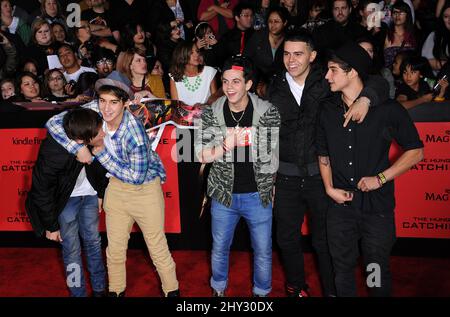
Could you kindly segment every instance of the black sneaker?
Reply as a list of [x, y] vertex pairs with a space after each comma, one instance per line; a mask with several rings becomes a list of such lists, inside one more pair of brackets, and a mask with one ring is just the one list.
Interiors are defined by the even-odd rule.
[[300, 297], [310, 297], [309, 292], [305, 288], [303, 289], [287, 286], [286, 290], [287, 292], [287, 297], [295, 298]]
[[214, 289], [213, 290], [212, 296], [215, 297], [225, 297], [225, 292], [223, 291], [218, 291]]
[[113, 292], [108, 292], [108, 297], [124, 297], [125, 295], [125, 291], [119, 293]]
[[171, 291], [167, 293], [166, 297], [180, 297], [180, 292], [178, 288], [177, 290]]

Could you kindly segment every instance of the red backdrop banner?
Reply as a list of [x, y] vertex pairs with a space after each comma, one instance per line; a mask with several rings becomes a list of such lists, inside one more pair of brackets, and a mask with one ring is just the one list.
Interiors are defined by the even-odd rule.
[[[450, 146], [450, 122], [434, 122], [432, 123], [415, 123], [424, 144], [424, 159], [409, 171], [395, 180], [395, 188], [396, 208], [395, 213], [397, 236], [402, 237], [427, 238], [450, 238]], [[391, 146], [390, 155], [391, 162], [397, 158], [401, 153], [397, 144]], [[307, 222], [307, 215], [302, 228], [302, 234], [308, 234], [309, 230]]]
[[[32, 169], [34, 165], [38, 154], [39, 146], [46, 135], [46, 129], [2, 129], [0, 133], [0, 164], [1, 168], [0, 173], [0, 193], [1, 197], [0, 212], [0, 231], [28, 231], [32, 230], [30, 223], [24, 208], [24, 204], [27, 193], [31, 185]], [[172, 148], [176, 146], [176, 128], [167, 125], [157, 147], [157, 151], [161, 158], [165, 167], [167, 175], [167, 181], [163, 185], [163, 189], [165, 200], [165, 228], [167, 233], [180, 233], [181, 231], [177, 165], [176, 158], [176, 151], [172, 154]], [[104, 220], [104, 215], [101, 215], [100, 230], [105, 231]], [[175, 155], [173, 160], [171, 155]]]
[[[450, 238], [450, 153], [449, 149], [450, 139], [450, 123], [446, 122], [438, 123], [416, 123], [422, 140], [425, 145], [425, 159], [396, 180], [396, 224], [398, 237], [437, 238]], [[0, 200], [0, 231], [28, 231], [32, 229], [23, 207], [27, 192], [30, 188], [32, 168], [37, 156], [39, 145], [45, 137], [46, 129], [2, 129], [0, 135]], [[159, 142], [157, 150], [163, 162], [167, 172], [167, 182], [163, 185], [166, 207], [165, 229], [169, 233], [181, 233], [177, 162], [174, 148], [176, 141], [176, 128], [167, 125]], [[390, 153], [392, 160], [399, 155], [398, 146], [393, 146]], [[100, 229], [104, 231], [104, 224], [102, 220]], [[307, 229], [305, 225], [302, 232], [307, 233]]]
[[[408, 172], [398, 178], [395, 183], [396, 187], [395, 193], [396, 201], [396, 222], [397, 236], [402, 237], [433, 238], [450, 238], [450, 203], [449, 199], [450, 193], [450, 122], [436, 122], [432, 123], [415, 123], [424, 144], [424, 159]], [[392, 146], [390, 155], [392, 159], [398, 155], [398, 146]]]

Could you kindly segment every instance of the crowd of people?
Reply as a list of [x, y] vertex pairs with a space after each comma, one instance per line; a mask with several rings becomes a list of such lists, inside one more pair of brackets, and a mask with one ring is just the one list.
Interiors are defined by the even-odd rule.
[[[213, 244], [211, 285], [214, 296], [225, 296], [228, 278], [228, 260], [234, 229], [242, 216], [248, 224], [254, 253], [253, 296], [268, 296], [271, 290], [272, 221], [286, 274], [286, 295], [303, 298], [309, 294], [304, 269], [300, 228], [305, 212], [310, 212], [312, 240], [317, 255], [324, 296], [356, 296], [353, 270], [357, 263], [359, 239], [367, 264], [380, 264], [382, 285], [372, 289], [372, 295], [389, 296], [391, 291], [389, 254], [395, 240], [393, 180], [423, 158], [422, 143], [406, 110], [427, 102], [448, 100], [448, 60], [450, 52], [450, 1], [392, 0], [381, 1], [369, 0], [240, 0], [84, 0], [80, 23], [70, 28], [62, 8], [71, 1], [41, 0], [40, 13], [30, 10], [31, 2], [1, 0], [1, 89], [4, 102], [70, 101], [85, 105], [82, 109], [60, 113], [47, 123], [49, 137], [43, 152], [58, 144], [75, 157], [70, 177], [60, 171], [68, 166], [37, 164], [33, 172], [33, 186], [27, 201], [35, 231], [63, 244], [64, 264], [81, 263], [78, 230], [84, 244], [93, 245], [88, 257], [99, 258], [99, 238], [83, 215], [103, 207], [106, 212], [108, 289], [102, 264], [88, 264], [95, 295], [124, 296], [126, 285], [126, 251], [131, 226], [135, 221], [140, 226], [166, 296], [180, 296], [175, 267], [163, 231], [164, 207], [160, 185], [165, 179], [165, 171], [142, 126], [125, 108], [144, 97], [177, 99], [189, 105], [208, 104], [200, 120], [194, 151], [202, 163], [212, 163], [207, 192], [212, 201], [211, 211]], [[394, 138], [406, 152], [390, 167], [387, 151]], [[100, 172], [109, 176], [109, 182], [98, 182], [87, 172], [93, 158]], [[51, 194], [62, 196], [53, 207], [39, 197]], [[72, 296], [86, 296], [83, 286], [71, 288]], [[69, 183], [61, 193], [55, 184]], [[51, 159], [42, 153], [37, 161]], [[43, 207], [46, 217], [39, 216]]]
[[[283, 70], [282, 45], [287, 34], [292, 31], [303, 29], [312, 34], [319, 56], [316, 62], [324, 62], [328, 50], [335, 49], [350, 39], [359, 43], [369, 51], [374, 61], [371, 72], [381, 74], [390, 84], [390, 97], [399, 101], [408, 109], [430, 101], [443, 101], [448, 98], [447, 61], [449, 55], [450, 9], [448, 1], [394, 0], [379, 1], [375, 0], [334, 1], [322, 0], [255, 0], [208, 1], [158, 0], [86, 0], [78, 2], [82, 9], [80, 19], [75, 25], [67, 22], [71, 11], [64, 10], [71, 1], [63, 0], [21, 1], [5, 0], [1, 2], [0, 61], [0, 84], [3, 100], [14, 102], [70, 101], [85, 102], [93, 98], [95, 81], [106, 76], [116, 69], [122, 72], [131, 65], [122, 65], [128, 50], [136, 50], [144, 59], [146, 73], [145, 82], [137, 83], [140, 79], [133, 78], [133, 90], [143, 91], [136, 96], [178, 99], [188, 104], [211, 102], [222, 94], [219, 80], [224, 61], [229, 57], [239, 54], [249, 57], [256, 67], [253, 90], [263, 98], [273, 75]], [[24, 90], [22, 81], [26, 71], [36, 75], [37, 94]], [[179, 47], [183, 42], [196, 44], [189, 55], [198, 52], [199, 56], [192, 58], [198, 69], [191, 69], [191, 61]], [[64, 74], [64, 80], [50, 81], [49, 72], [57, 69]], [[49, 87], [62, 85], [56, 93]], [[160, 85], [158, 75], [162, 80], [164, 91]], [[202, 94], [197, 98], [191, 98], [193, 94]], [[186, 73], [179, 73], [180, 69], [185, 69]], [[71, 49], [73, 54], [63, 52]]]

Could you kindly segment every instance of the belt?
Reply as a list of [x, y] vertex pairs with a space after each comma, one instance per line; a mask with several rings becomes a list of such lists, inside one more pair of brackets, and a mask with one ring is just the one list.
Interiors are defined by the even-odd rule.
[[288, 176], [297, 176], [301, 177], [314, 176], [321, 174], [320, 173], [319, 167], [317, 162], [306, 164], [300, 169], [297, 165], [293, 163], [280, 161], [279, 164], [278, 172], [281, 174]]

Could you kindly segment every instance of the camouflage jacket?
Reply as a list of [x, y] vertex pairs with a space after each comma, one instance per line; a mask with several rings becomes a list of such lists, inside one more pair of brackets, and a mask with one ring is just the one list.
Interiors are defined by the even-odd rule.
[[[263, 205], [266, 206], [271, 202], [274, 177], [278, 167], [278, 147], [280, 120], [280, 116], [277, 109], [272, 104], [257, 97], [256, 95], [249, 93], [254, 109], [252, 123], [252, 138], [251, 149], [255, 179], [260, 197]], [[198, 128], [195, 133], [195, 152], [198, 158], [201, 151], [205, 148], [210, 148], [214, 146], [222, 146], [226, 133], [226, 126], [223, 109], [226, 98], [227, 97], [223, 96], [203, 111], [201, 118], [195, 123]], [[232, 203], [232, 194], [234, 182], [234, 165], [232, 161], [232, 151], [225, 153], [224, 157], [214, 161], [208, 177], [207, 190], [207, 194], [225, 206], [230, 207]]]

